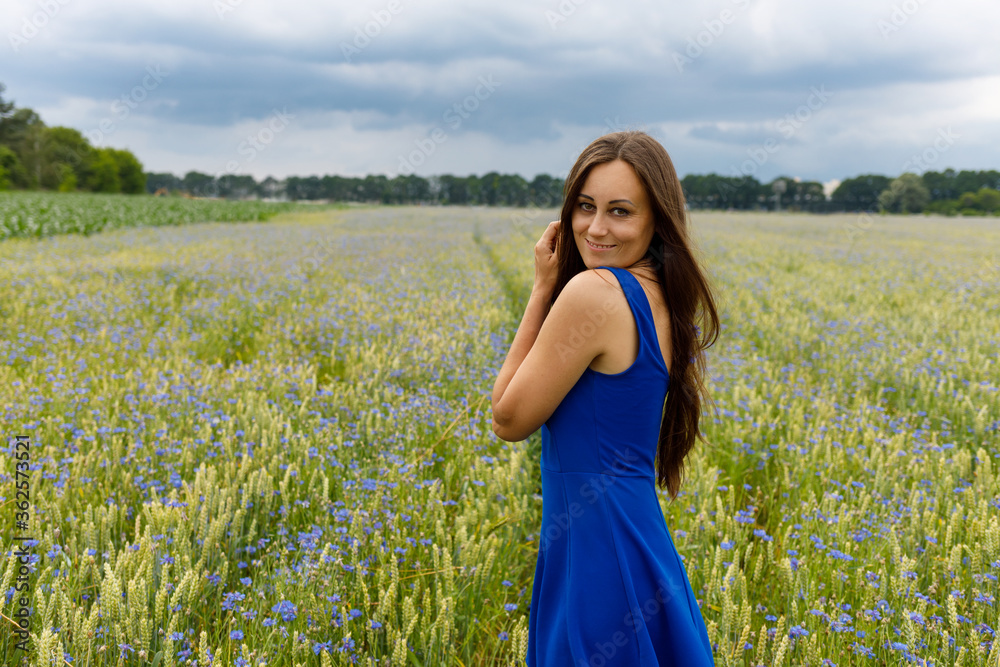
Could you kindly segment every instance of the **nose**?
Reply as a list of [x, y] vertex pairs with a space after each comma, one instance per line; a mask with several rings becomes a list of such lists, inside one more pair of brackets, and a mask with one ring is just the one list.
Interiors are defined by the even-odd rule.
[[593, 216], [589, 230], [592, 237], [597, 238], [601, 238], [607, 234], [608, 230], [603, 214], [598, 211]]

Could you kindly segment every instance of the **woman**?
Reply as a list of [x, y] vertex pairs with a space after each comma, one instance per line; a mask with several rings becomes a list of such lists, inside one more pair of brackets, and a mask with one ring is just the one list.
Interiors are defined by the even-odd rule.
[[705, 350], [717, 340], [719, 325], [712, 291], [692, 252], [687, 229], [683, 192], [670, 158], [662, 146], [645, 132], [631, 131], [602, 135], [583, 151], [567, 178], [560, 220], [550, 223], [535, 247], [535, 280], [526, 310], [493, 389], [493, 431], [510, 443], [523, 440], [541, 426], [543, 514], [529, 620], [528, 667], [714, 665], [706, 628], [683, 565], [667, 529], [656, 492], [657, 482], [674, 499], [679, 491], [684, 460], [699, 433]]

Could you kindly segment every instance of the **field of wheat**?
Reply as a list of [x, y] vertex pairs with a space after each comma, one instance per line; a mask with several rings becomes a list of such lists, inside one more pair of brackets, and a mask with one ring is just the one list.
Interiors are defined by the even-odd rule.
[[[269, 222], [142, 227], [0, 242], [0, 393], [6, 454], [0, 474], [0, 515], [6, 555], [0, 566], [0, 662], [5, 665], [209, 665], [523, 665], [541, 508], [538, 432], [521, 444], [504, 443], [492, 434], [489, 395], [530, 291], [534, 243], [556, 211], [477, 208], [370, 208], [285, 213]], [[720, 340], [709, 352], [709, 384], [716, 406], [702, 419], [707, 439], [690, 457], [681, 496], [660, 503], [704, 614], [719, 665], [998, 665], [998, 579], [1000, 568], [1000, 404], [1000, 224], [990, 219], [694, 213], [691, 231], [717, 290], [723, 326]], [[19, 647], [19, 623], [28, 635], [26, 655]]]

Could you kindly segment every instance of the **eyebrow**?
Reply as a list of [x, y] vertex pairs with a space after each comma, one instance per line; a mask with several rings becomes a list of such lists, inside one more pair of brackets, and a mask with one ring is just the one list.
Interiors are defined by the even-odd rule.
[[[630, 200], [626, 199], [618, 199], [612, 200], [608, 204], [612, 204], [620, 202], [626, 202], [634, 206], [636, 205]], [[594, 198], [588, 195], [580, 193], [579, 196], [589, 199], [594, 202]]]

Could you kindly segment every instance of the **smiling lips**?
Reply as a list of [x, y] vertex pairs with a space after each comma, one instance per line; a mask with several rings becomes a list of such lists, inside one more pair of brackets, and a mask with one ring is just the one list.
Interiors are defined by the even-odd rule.
[[599, 250], [604, 250], [609, 249], [614, 247], [614, 245], [598, 245], [593, 243], [588, 240], [586, 240], [588, 244], [592, 249]]

